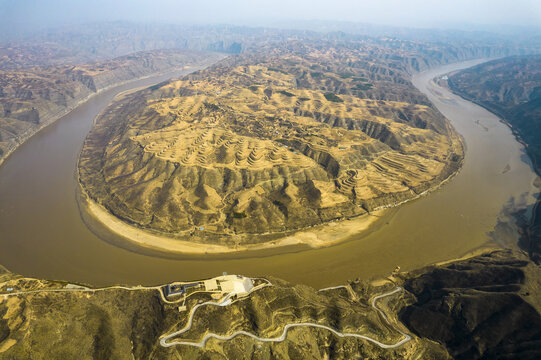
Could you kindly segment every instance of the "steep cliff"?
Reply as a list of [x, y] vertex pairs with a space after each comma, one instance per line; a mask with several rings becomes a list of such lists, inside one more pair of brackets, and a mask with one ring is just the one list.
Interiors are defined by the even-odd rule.
[[422, 270], [405, 282], [405, 288], [416, 296], [416, 301], [401, 312], [400, 319], [419, 336], [438, 341], [446, 346], [454, 359], [538, 359], [541, 355], [541, 318], [539, 312], [541, 308], [541, 268], [521, 254], [514, 254], [509, 251], [500, 251], [441, 267]]
[[[531, 56], [510, 57], [496, 60], [453, 74], [449, 77], [448, 84], [452, 90], [468, 100], [478, 103], [498, 115], [512, 128], [513, 132], [524, 145], [527, 153], [532, 160], [535, 171], [541, 175], [541, 55], [529, 55]], [[520, 244], [537, 263], [541, 262], [541, 217], [540, 198], [534, 208], [534, 215], [530, 223], [526, 225], [521, 238]]]

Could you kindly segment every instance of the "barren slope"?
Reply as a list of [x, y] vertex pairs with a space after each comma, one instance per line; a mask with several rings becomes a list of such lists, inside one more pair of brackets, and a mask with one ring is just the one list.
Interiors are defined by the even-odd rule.
[[[99, 117], [82, 150], [79, 166], [80, 180], [88, 195], [115, 215], [138, 226], [175, 235], [195, 235], [196, 240], [230, 243], [232, 238], [222, 235], [247, 234], [267, 234], [300, 229], [334, 220], [361, 215], [378, 207], [391, 205], [413, 197], [437, 184], [458, 169], [462, 156], [462, 145], [441, 115], [427, 104], [426, 99], [414, 89], [403, 73], [391, 69], [360, 50], [303, 46], [266, 50], [271, 56], [247, 55], [226, 60], [207, 70], [118, 99]], [[249, 242], [265, 241], [268, 237], [249, 236], [236, 241]]]
[[[297, 327], [290, 330], [282, 342], [261, 342], [246, 336], [238, 336], [228, 341], [209, 340], [205, 347], [182, 346], [164, 347], [160, 345], [160, 337], [185, 327], [191, 312], [198, 304], [213, 300], [212, 293], [197, 291], [184, 298], [171, 298], [165, 303], [157, 288], [128, 288], [116, 287], [96, 289], [58, 282], [25, 278], [6, 272], [0, 265], [0, 359], [7, 359], [221, 359], [330, 359], [372, 358], [387, 359], [414, 359], [424, 355], [429, 358], [446, 359], [446, 352], [442, 346], [417, 337], [394, 349], [384, 349], [369, 341], [352, 337], [341, 338], [326, 329], [310, 327]], [[388, 292], [396, 287], [389, 284], [377, 287], [359, 281], [346, 288], [319, 292], [305, 285], [293, 285], [278, 279], [270, 279], [273, 285], [262, 288], [227, 306], [204, 305], [195, 314], [192, 328], [182, 337], [195, 344], [205, 335], [211, 332], [226, 336], [241, 330], [265, 338], [280, 336], [286, 325], [306, 322], [326, 326], [341, 332], [366, 336], [386, 344], [394, 344], [405, 337], [396, 330], [407, 331], [396, 320], [396, 312], [411, 300], [401, 292], [378, 301], [376, 306], [387, 314], [389, 321], [384, 320], [370, 302], [374, 296]], [[182, 304], [186, 305], [186, 311], [178, 311]]]
[[[159, 288], [121, 287], [94, 289], [61, 282], [30, 279], [10, 273], [0, 266], [0, 358], [4, 359], [91, 359], [254, 359], [350, 359], [354, 358], [387, 359], [538, 359], [540, 354], [540, 288], [539, 266], [527, 260], [524, 255], [507, 251], [499, 251], [445, 265], [426, 268], [410, 273], [395, 273], [391, 276], [371, 283], [354, 281], [340, 287], [319, 291], [305, 285], [294, 285], [278, 279], [270, 278], [271, 285], [255, 290], [248, 296], [225, 306], [200, 305], [208, 301], [217, 301], [212, 293], [196, 290], [187, 297], [170, 297], [167, 303], [163, 301]], [[193, 309], [199, 305], [191, 327], [176, 339], [196, 344], [208, 333], [226, 336], [242, 331], [265, 338], [279, 337], [287, 324], [310, 323], [330, 327], [344, 333], [364, 335], [386, 344], [394, 344], [405, 337], [398, 330], [413, 336], [411, 340], [393, 349], [384, 349], [365, 339], [337, 336], [327, 329], [308, 327], [291, 328], [283, 342], [261, 342], [243, 334], [227, 341], [209, 340], [204, 347], [177, 345], [165, 348], [160, 345], [160, 337], [185, 328]], [[390, 293], [399, 284], [407, 289], [379, 299], [374, 296]], [[375, 305], [387, 316], [387, 320], [373, 307], [376, 299]]]
[[[36, 67], [19, 70], [0, 71], [0, 163], [18, 146], [43, 127], [55, 121], [96, 93], [124, 82], [166, 71], [192, 66], [203, 66], [221, 58], [219, 54], [172, 50], [142, 52], [102, 62], [78, 65], [68, 65], [44, 67]], [[39, 56], [46, 56], [38, 51]]]

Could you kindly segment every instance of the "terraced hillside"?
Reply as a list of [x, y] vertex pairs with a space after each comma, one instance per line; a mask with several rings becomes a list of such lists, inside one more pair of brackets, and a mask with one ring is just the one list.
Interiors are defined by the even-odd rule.
[[227, 59], [209, 69], [117, 99], [97, 120], [96, 125], [86, 140], [79, 161], [80, 181], [87, 194], [113, 214], [131, 224], [176, 236], [191, 235], [194, 241], [233, 243], [234, 234], [263, 234], [234, 239], [249, 243], [265, 241], [276, 234], [356, 216], [409, 199], [438, 184], [458, 169], [463, 155], [461, 142], [445, 120], [407, 80], [407, 75], [363, 50], [292, 43], [282, 48], [264, 49], [265, 56], [257, 53]]
[[[182, 68], [186, 66], [202, 66], [218, 60], [221, 56], [216, 54], [174, 50], [157, 50], [134, 54], [96, 63], [42, 67], [34, 67], [25, 69], [0, 71], [0, 163], [19, 145], [40, 129], [64, 115], [95, 93], [124, 82], [153, 74]], [[36, 56], [47, 56], [38, 48]]]

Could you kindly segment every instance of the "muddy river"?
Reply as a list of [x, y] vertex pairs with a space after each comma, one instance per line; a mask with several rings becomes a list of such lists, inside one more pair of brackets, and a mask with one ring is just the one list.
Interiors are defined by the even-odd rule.
[[104, 240], [90, 231], [80, 215], [76, 199], [75, 167], [78, 153], [97, 113], [111, 101], [115, 94], [131, 88], [149, 85], [162, 81], [166, 76], [150, 78], [121, 86], [96, 96], [57, 122], [38, 133], [13, 153], [0, 168], [0, 263], [12, 271], [27, 276], [87, 283], [99, 286], [113, 284], [156, 284], [174, 280], [188, 280], [214, 276], [225, 271], [253, 276], [272, 275], [294, 282], [320, 287], [343, 283], [347, 279], [366, 278], [389, 273], [399, 264], [404, 271], [428, 264], [455, 258], [490, 243], [495, 234], [507, 242], [513, 242], [517, 235], [510, 227], [495, 225], [506, 221], [505, 212], [533, 203], [536, 190], [533, 184], [536, 177], [522, 146], [516, 141], [508, 127], [501, 123], [497, 117], [480, 107], [462, 99], [431, 83], [434, 77], [451, 71], [472, 66], [477, 62], [465, 62], [440, 67], [415, 75], [412, 81], [452, 123], [465, 140], [467, 148], [464, 166], [460, 173], [443, 187], [429, 195], [389, 211], [376, 224], [371, 232], [356, 236], [345, 242], [328, 248], [246, 257], [169, 259], [130, 251]]

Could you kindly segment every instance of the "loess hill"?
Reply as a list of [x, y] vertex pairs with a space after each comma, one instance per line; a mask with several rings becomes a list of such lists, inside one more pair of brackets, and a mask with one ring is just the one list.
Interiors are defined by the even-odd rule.
[[334, 220], [352, 217], [409, 199], [438, 184], [457, 170], [463, 157], [462, 144], [447, 122], [411, 84], [399, 60], [387, 60], [373, 49], [362, 49], [328, 45], [290, 43], [284, 46], [226, 59], [208, 69], [119, 98], [97, 118], [95, 126], [85, 141], [79, 160], [79, 178], [83, 188], [90, 197], [121, 219], [139, 227], [181, 236], [194, 233], [196, 228], [203, 227], [195, 236], [207, 241], [231, 242], [227, 234], [265, 234], [265, 236], [245, 236], [243, 242], [261, 242], [277, 233], [305, 228]]
[[[310, 327], [291, 328], [283, 342], [259, 342], [247, 336], [238, 336], [228, 341], [209, 340], [203, 348], [187, 346], [162, 347], [159, 342], [161, 337], [186, 327], [191, 310], [198, 304], [213, 300], [210, 293], [196, 291], [184, 300], [172, 298], [169, 303], [164, 302], [157, 288], [116, 288], [93, 289], [59, 282], [25, 278], [5, 271], [0, 266], [0, 359], [7, 359], [272, 359], [350, 359], [354, 358], [411, 359], [422, 357], [437, 359], [448, 359], [445, 347], [425, 339], [416, 337], [402, 346], [387, 350], [365, 340], [351, 337], [341, 338], [327, 330]], [[271, 278], [272, 285], [255, 291], [247, 297], [226, 306], [205, 305], [195, 313], [191, 329], [178, 339], [198, 343], [208, 332], [225, 336], [241, 331], [267, 338], [280, 337], [286, 325], [306, 322], [324, 325], [345, 333], [362, 334], [386, 344], [393, 344], [404, 338], [397, 330], [407, 331], [397, 320], [396, 312], [412, 300], [410, 295], [401, 293], [378, 301], [377, 306], [388, 315], [390, 322], [385, 321], [371, 304], [372, 297], [394, 289], [390, 283], [377, 287], [365, 282], [351, 283], [347, 292], [344, 288], [328, 291], [318, 291], [305, 285], [293, 285], [281, 280]], [[19, 293], [9, 295], [8, 287]], [[187, 311], [178, 311], [183, 303]]]
[[[160, 337], [184, 328], [188, 321], [189, 314], [196, 305], [213, 299], [205, 292], [194, 293], [183, 302], [180, 298], [174, 303], [165, 303], [156, 288], [119, 288], [92, 289], [62, 282], [31, 279], [10, 273], [0, 266], [0, 359], [230, 359], [434, 359], [539, 359], [541, 352], [541, 319], [539, 315], [541, 283], [540, 268], [521, 254], [508, 251], [499, 251], [442, 266], [434, 266], [409, 273], [394, 274], [388, 281], [366, 282], [350, 282], [344, 287], [321, 292], [304, 285], [293, 285], [278, 279], [271, 278], [272, 285], [254, 291], [250, 296], [226, 306], [205, 306], [197, 311], [190, 330], [170, 340], [199, 342], [208, 332], [226, 336], [241, 330], [262, 337], [279, 337], [287, 324], [306, 322], [329, 326], [339, 331], [365, 335], [386, 344], [393, 344], [404, 338], [397, 330], [410, 334], [412, 340], [396, 348], [383, 349], [370, 342], [361, 339], [337, 337], [328, 330], [304, 327], [291, 328], [283, 342], [259, 342], [247, 336], [238, 336], [228, 341], [209, 340], [203, 348], [181, 345], [164, 348], [159, 344]], [[371, 306], [374, 296], [389, 292], [399, 285], [407, 290], [378, 300], [376, 306], [388, 315], [389, 323]], [[178, 306], [184, 303], [186, 310], [179, 312]]]
[[[173, 50], [158, 50], [137, 53], [105, 61], [75, 65], [37, 66], [18, 69], [12, 69], [0, 60], [0, 163], [18, 146], [42, 128], [52, 123], [85, 101], [94, 94], [125, 82], [158, 73], [193, 66], [204, 66], [221, 58], [218, 54]], [[34, 59], [31, 55], [45, 60], [53, 55], [39, 47], [29, 54], [23, 53], [20, 57]], [[5, 48], [0, 47], [0, 58], [4, 59], [14, 57], [5, 54]]]

